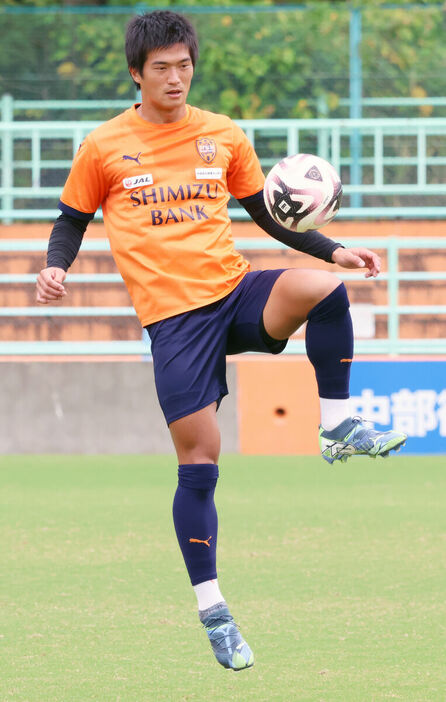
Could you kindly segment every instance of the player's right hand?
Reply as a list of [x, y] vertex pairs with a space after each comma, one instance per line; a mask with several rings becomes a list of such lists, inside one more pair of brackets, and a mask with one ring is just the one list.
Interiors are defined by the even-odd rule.
[[36, 283], [36, 299], [39, 304], [47, 304], [50, 302], [61, 300], [67, 293], [67, 292], [63, 284], [67, 274], [63, 269], [56, 267], [49, 267], [40, 271]]

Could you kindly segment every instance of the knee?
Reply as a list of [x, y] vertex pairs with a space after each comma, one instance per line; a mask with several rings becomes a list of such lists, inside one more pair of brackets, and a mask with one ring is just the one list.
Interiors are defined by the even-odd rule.
[[322, 297], [318, 303], [310, 310], [307, 317], [309, 321], [315, 321], [324, 322], [344, 315], [349, 314], [349, 301], [347, 291], [345, 285], [337, 279], [337, 284], [332, 290]]
[[290, 284], [286, 288], [290, 301], [294, 301], [300, 306], [304, 306], [306, 318], [308, 311], [328, 296], [338, 287], [342, 284], [338, 277], [329, 271], [319, 270], [289, 269], [290, 276], [288, 280]]
[[209, 406], [192, 414], [172, 422], [169, 427], [180, 464], [209, 463], [218, 463], [220, 448], [220, 434], [216, 417], [216, 402]]
[[177, 456], [179, 464], [186, 464], [190, 465], [195, 464], [218, 464], [219, 456], [218, 450], [214, 450], [204, 447], [197, 446], [192, 448], [177, 448]]
[[315, 279], [314, 283], [315, 287], [319, 292], [320, 296], [320, 301], [326, 297], [342, 284], [338, 277], [334, 274], [328, 271], [315, 271]]
[[179, 463], [192, 464], [208, 464], [212, 463], [217, 464], [219, 456], [220, 442], [217, 438], [204, 435], [199, 437], [187, 436], [174, 441]]

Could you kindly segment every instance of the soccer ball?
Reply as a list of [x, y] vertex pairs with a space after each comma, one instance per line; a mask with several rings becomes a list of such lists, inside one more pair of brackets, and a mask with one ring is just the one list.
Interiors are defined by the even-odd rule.
[[275, 165], [267, 175], [264, 187], [264, 200], [268, 211], [275, 221], [290, 230], [302, 233], [308, 230], [320, 228], [330, 222], [338, 212], [342, 197], [342, 184], [339, 176], [333, 166], [325, 160], [317, 156], [309, 154], [299, 154], [285, 158]]

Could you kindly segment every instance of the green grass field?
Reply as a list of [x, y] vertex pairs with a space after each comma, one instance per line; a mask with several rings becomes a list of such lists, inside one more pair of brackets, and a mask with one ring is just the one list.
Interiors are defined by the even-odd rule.
[[224, 456], [217, 498], [220, 521], [219, 550], [219, 580], [233, 613], [256, 656], [255, 668], [236, 674], [216, 664], [197, 617], [195, 596], [188, 582], [171, 523], [171, 501], [176, 482], [176, 467], [173, 457], [114, 456], [110, 457], [1, 457], [0, 462], [0, 702], [174, 702], [206, 700], [240, 702], [359, 702], [385, 700], [446, 702], [445, 636], [446, 632], [446, 457], [401, 457], [385, 460], [355, 459], [333, 470], [319, 458]]

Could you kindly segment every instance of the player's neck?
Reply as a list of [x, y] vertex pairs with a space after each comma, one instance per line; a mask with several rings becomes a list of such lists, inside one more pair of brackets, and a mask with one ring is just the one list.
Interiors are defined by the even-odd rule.
[[154, 124], [167, 124], [177, 122], [183, 119], [187, 113], [187, 109], [185, 104], [182, 105], [170, 110], [159, 110], [152, 105], [148, 104], [143, 101], [136, 110], [137, 114], [142, 118], [147, 121]]

